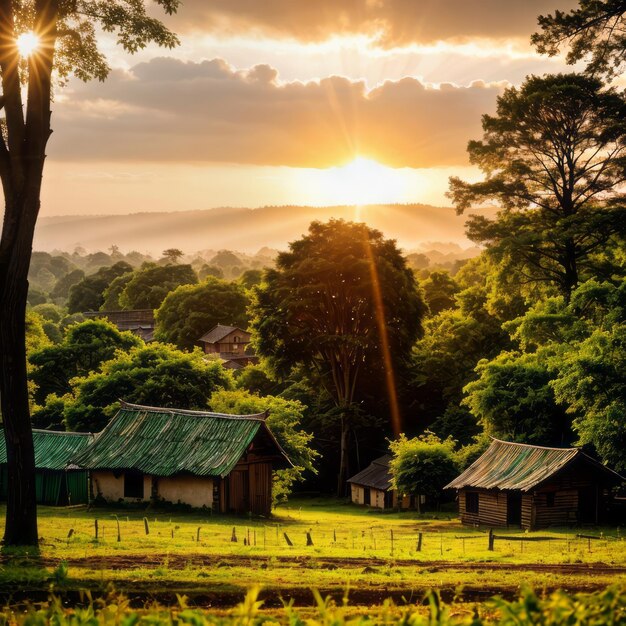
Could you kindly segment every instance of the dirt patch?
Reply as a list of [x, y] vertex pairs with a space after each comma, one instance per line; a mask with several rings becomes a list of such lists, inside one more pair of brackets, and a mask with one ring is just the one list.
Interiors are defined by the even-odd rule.
[[[316, 569], [354, 569], [377, 568], [391, 565], [395, 567], [411, 567], [433, 571], [442, 570], [465, 571], [523, 571], [566, 574], [578, 574], [603, 575], [626, 574], [626, 565], [610, 565], [602, 562], [557, 564], [535, 563], [471, 562], [447, 561], [429, 561], [359, 557], [345, 557], [273, 556], [271, 560], [272, 565]], [[162, 567], [165, 561], [169, 569], [220, 567], [234, 567], [263, 568], [268, 566], [269, 558], [259, 555], [210, 556], [199, 554], [175, 555], [142, 555], [124, 555], [90, 556], [70, 559], [48, 558], [12, 558], [3, 556], [0, 561], [4, 565], [43, 567], [55, 568], [64, 560], [70, 567], [98, 570], [130, 570], [140, 568]]]

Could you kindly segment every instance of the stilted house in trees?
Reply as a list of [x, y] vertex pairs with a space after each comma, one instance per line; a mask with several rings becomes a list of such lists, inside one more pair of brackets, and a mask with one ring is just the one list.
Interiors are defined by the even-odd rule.
[[351, 501], [356, 504], [364, 505], [382, 509], [392, 509], [396, 508], [411, 509], [416, 508], [416, 496], [403, 496], [391, 487], [392, 476], [388, 467], [392, 457], [387, 454], [376, 459], [366, 468], [347, 480], [351, 488]]
[[[94, 436], [86, 433], [62, 432], [33, 429], [36, 473], [35, 477], [36, 499], [39, 504], [61, 506], [87, 503], [89, 480], [87, 471], [71, 466], [70, 460], [93, 441]], [[0, 430], [0, 499], [6, 499], [8, 486], [7, 457], [4, 430]]]
[[224, 361], [223, 366], [229, 369], [241, 369], [249, 364], [254, 364], [258, 362], [258, 358], [250, 350], [249, 346], [251, 339], [250, 333], [237, 327], [218, 324], [206, 333], [198, 340], [206, 354], [212, 354], [216, 355]]
[[272, 509], [272, 470], [292, 467], [291, 463], [266, 424], [267, 414], [245, 415], [231, 415], [124, 404], [90, 447], [72, 459], [75, 465], [90, 471], [93, 497], [112, 503], [125, 502], [159, 501], [207, 508], [220, 512], [249, 513], [268, 516]]
[[553, 525], [582, 524], [596, 524], [602, 522], [612, 496], [611, 489], [623, 481], [622, 477], [576, 448], [550, 448], [502, 441], [494, 439], [488, 449], [468, 469], [445, 487], [457, 489], [460, 516], [463, 524], [497, 526], [520, 526], [524, 529], [544, 528]]

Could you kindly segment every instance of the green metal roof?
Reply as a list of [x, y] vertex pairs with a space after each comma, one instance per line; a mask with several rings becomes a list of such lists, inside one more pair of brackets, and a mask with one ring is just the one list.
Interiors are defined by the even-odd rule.
[[73, 464], [88, 469], [124, 470], [131, 469], [158, 476], [170, 476], [183, 473], [201, 476], [226, 476], [241, 458], [259, 432], [266, 433], [283, 465], [290, 467], [291, 463], [265, 423], [265, 414], [243, 416], [140, 406], [124, 403], [119, 411], [102, 432], [97, 435], [93, 444], [72, 459]]
[[555, 474], [576, 459], [580, 459], [607, 473], [616, 481], [623, 480], [621, 476], [583, 453], [579, 448], [550, 448], [502, 441], [494, 439], [488, 449], [467, 469], [444, 488], [474, 488], [529, 491]]
[[[33, 429], [33, 440], [35, 452], [35, 464], [37, 469], [48, 470], [62, 470], [67, 468], [72, 457], [88, 446], [94, 438], [93, 434], [41, 430]], [[0, 464], [7, 464], [7, 456], [4, 429], [2, 429], [0, 439]]]

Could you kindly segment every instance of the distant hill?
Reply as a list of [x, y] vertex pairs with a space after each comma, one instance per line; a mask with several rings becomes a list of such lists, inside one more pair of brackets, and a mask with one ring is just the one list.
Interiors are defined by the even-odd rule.
[[302, 236], [312, 220], [327, 220], [331, 217], [365, 221], [371, 226], [380, 230], [388, 237], [395, 238], [405, 250], [422, 248], [430, 242], [450, 242], [468, 248], [471, 244], [464, 235], [465, 216], [457, 216], [454, 209], [417, 204], [371, 205], [357, 208], [350, 206], [316, 207], [304, 206], [271, 206], [254, 209], [240, 208], [221, 208], [181, 212], [141, 213], [117, 215], [41, 217], [36, 230], [34, 249], [42, 251], [72, 250], [79, 246], [88, 251], [105, 250], [114, 244], [124, 251], [136, 250], [156, 255], [166, 248], [176, 247], [187, 253], [204, 249], [231, 249], [254, 253], [263, 247], [284, 249], [287, 243]]

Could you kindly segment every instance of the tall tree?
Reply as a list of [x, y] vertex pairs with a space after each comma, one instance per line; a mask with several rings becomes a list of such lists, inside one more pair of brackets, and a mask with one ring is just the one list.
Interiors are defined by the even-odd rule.
[[[0, 242], [0, 400], [7, 448], [8, 476], [7, 510], [4, 541], [8, 545], [36, 545], [38, 541], [35, 495], [34, 451], [29, 415], [25, 344], [25, 315], [28, 287], [27, 279], [35, 227], [40, 207], [40, 196], [46, 145], [51, 132], [51, 106], [54, 71], [62, 79], [73, 74], [83, 80], [106, 78], [110, 68], [97, 46], [96, 29], [117, 33], [117, 40], [127, 51], [134, 52], [152, 42], [171, 47], [177, 44], [176, 37], [147, 12], [145, 1], [104, 0], [0, 0], [0, 68], [2, 91], [0, 103], [5, 112], [0, 140], [0, 176], [5, 202], [4, 217]], [[19, 35], [30, 30], [39, 43], [27, 59], [21, 57], [17, 43]], [[155, 0], [170, 15], [178, 8], [179, 0]]]
[[326, 223], [312, 222], [307, 235], [290, 244], [290, 251], [278, 255], [276, 270], [267, 271], [264, 283], [258, 289], [253, 309], [257, 349], [281, 372], [286, 374], [295, 366], [303, 366], [306, 372], [333, 397], [340, 427], [338, 493], [343, 493], [348, 473], [350, 434], [356, 412], [356, 400], [363, 395], [363, 385], [376, 388], [376, 381], [386, 381], [390, 415], [397, 431], [399, 418], [394, 373], [408, 365], [412, 344], [422, 333], [422, 321], [426, 307], [412, 272], [393, 241], [384, 239], [381, 233], [362, 224], [333, 220]]
[[183, 349], [190, 349], [197, 345], [199, 338], [218, 324], [231, 325], [246, 329], [248, 325], [247, 308], [250, 302], [242, 286], [235, 283], [209, 277], [205, 282], [195, 285], [183, 285], [170, 292], [156, 312], [156, 329], [155, 338], [159, 341], [172, 343]]
[[626, 61], [626, 0], [580, 0], [579, 7], [568, 12], [558, 10], [551, 14], [538, 17], [538, 23], [542, 30], [532, 36], [531, 40], [539, 52], [553, 56], [559, 53], [562, 46], [569, 45], [567, 63], [573, 64], [584, 59], [588, 60], [588, 69], [594, 73], [598, 72], [612, 76], [618, 74]]
[[503, 208], [493, 220], [481, 215], [471, 216], [467, 222], [468, 236], [474, 241], [486, 245], [491, 254], [508, 265], [523, 282], [555, 285], [567, 298], [578, 284], [589, 277], [609, 275], [615, 270], [603, 254], [614, 237], [623, 235], [626, 211], [622, 184], [626, 181], [626, 104], [623, 96], [614, 89], [606, 89], [600, 80], [579, 74], [560, 74], [541, 77], [530, 76], [520, 88], [510, 87], [498, 99], [496, 116], [483, 115], [484, 140], [469, 142], [468, 149], [471, 161], [486, 174], [485, 180], [471, 184], [454, 177], [450, 179], [450, 196], [461, 213], [474, 204], [494, 200]]

